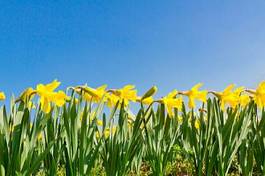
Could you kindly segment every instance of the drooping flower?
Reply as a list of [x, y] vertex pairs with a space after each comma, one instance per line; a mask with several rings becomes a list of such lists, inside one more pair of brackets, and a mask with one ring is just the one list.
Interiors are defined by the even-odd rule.
[[169, 116], [169, 117], [173, 117], [174, 115], [174, 110], [175, 108], [179, 110], [183, 109], [182, 108], [182, 104], [183, 102], [182, 97], [180, 97], [176, 98], [177, 94], [178, 94], [177, 90], [174, 90], [171, 92], [166, 96], [161, 99], [161, 102], [164, 104]]
[[35, 108], [35, 106], [32, 101], [31, 101], [36, 93], [36, 89], [35, 91], [32, 87], [27, 88], [25, 91], [24, 90], [21, 94], [19, 100], [20, 100], [24, 103], [26, 104], [26, 105], [29, 109], [34, 108]]
[[191, 90], [184, 92], [182, 94], [187, 96], [189, 99], [189, 100], [188, 104], [189, 108], [195, 108], [195, 100], [199, 100], [205, 103], [206, 103], [207, 97], [207, 91], [205, 90], [199, 91], [198, 89], [204, 84], [200, 83], [198, 85], [197, 83], [194, 87], [193, 86]]
[[32, 99], [34, 96], [36, 92], [32, 87], [27, 88], [25, 91], [24, 91], [21, 93], [20, 98], [23, 102], [26, 102]]

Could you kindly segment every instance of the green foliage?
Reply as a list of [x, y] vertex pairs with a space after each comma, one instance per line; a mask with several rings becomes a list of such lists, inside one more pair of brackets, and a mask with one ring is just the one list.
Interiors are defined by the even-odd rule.
[[[254, 102], [250, 102], [246, 107], [227, 108], [224, 112], [220, 107], [218, 99], [208, 99], [207, 103], [203, 104], [200, 111], [194, 109], [188, 110], [183, 103], [182, 111], [175, 109], [174, 116], [168, 116], [164, 104], [156, 105], [152, 104], [147, 107], [142, 104], [135, 117], [129, 107], [119, 101], [108, 113], [104, 100], [95, 104], [80, 99], [76, 103], [74, 92], [70, 101], [61, 108], [53, 106], [50, 112], [46, 114], [38, 107], [34, 110], [30, 110], [23, 102], [15, 103], [12, 99], [9, 114], [4, 105], [0, 108], [0, 176], [19, 175], [65, 175], [69, 176], [82, 175], [104, 175], [109, 176], [132, 175], [152, 175], [156, 176], [169, 175], [240, 175], [265, 175], [265, 110], [258, 110]], [[97, 123], [100, 119], [104, 124]]]

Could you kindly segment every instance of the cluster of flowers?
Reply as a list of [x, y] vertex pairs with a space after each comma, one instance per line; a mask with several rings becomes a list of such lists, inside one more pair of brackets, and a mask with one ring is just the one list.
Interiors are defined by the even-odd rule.
[[[222, 92], [199, 90], [202, 85], [201, 83], [197, 84], [188, 91], [180, 91], [174, 90], [167, 95], [159, 99], [155, 100], [153, 96], [157, 91], [157, 87], [155, 86], [150, 89], [141, 97], [137, 95], [137, 91], [134, 85], [127, 85], [120, 89], [107, 89], [107, 85], [104, 85], [97, 88], [93, 88], [86, 86], [81, 86], [71, 87], [75, 92], [82, 96], [83, 99], [97, 103], [102, 102], [106, 102], [109, 107], [112, 107], [119, 103], [123, 102], [125, 106], [128, 106], [129, 102], [139, 102], [143, 104], [149, 105], [155, 102], [159, 103], [164, 104], [168, 113], [171, 118], [174, 114], [174, 108], [181, 110], [183, 103], [183, 96], [188, 97], [188, 104], [189, 108], [195, 108], [196, 104], [195, 103], [196, 100], [206, 103], [208, 94], [211, 94], [215, 96], [219, 99], [221, 107], [223, 110], [227, 107], [235, 108], [239, 105], [242, 107], [244, 107], [253, 99], [257, 106], [261, 108], [265, 107], [265, 81], [259, 84], [256, 90], [245, 89], [244, 87], [240, 87], [236, 88], [234, 84], [227, 86]], [[22, 101], [28, 105], [28, 107], [33, 107], [32, 99], [35, 95], [39, 96], [40, 105], [43, 112], [48, 113], [50, 112], [52, 103], [59, 107], [63, 106], [66, 102], [70, 100], [70, 97], [65, 94], [65, 92], [60, 90], [57, 92], [54, 90], [59, 87], [60, 83], [56, 80], [46, 85], [42, 84], [37, 84], [36, 89], [30, 88], [26, 89], [20, 96], [17, 101]], [[0, 92], [0, 100], [4, 100], [6, 95], [2, 92]]]

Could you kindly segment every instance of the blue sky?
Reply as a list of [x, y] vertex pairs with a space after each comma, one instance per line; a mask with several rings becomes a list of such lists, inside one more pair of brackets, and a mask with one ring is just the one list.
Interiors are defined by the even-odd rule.
[[235, 83], [239, 86], [244, 85], [250, 87], [255, 87], [257, 83], [265, 79], [265, 1], [261, 0], [246, 1], [216, 0], [187, 1], [175, 0], [159, 1], [127, 0], [105, 1], [101, 0], [93, 1], [88, 0], [80, 1], [54, 1], [50, 0], [42, 1], [11, 1], [0, 1], [0, 52], [1, 70], [0, 89], [8, 95], [17, 94], [25, 88], [30, 86], [34, 86], [38, 83], [47, 83], [56, 78], [62, 82], [61, 89], [68, 86], [87, 83], [94, 87], [105, 83], [112, 87], [120, 87], [129, 83], [135, 84], [141, 93], [153, 85], [158, 85], [161, 96], [175, 88], [180, 90], [188, 89], [198, 82], [204, 82], [204, 88], [222, 90], [228, 83]]

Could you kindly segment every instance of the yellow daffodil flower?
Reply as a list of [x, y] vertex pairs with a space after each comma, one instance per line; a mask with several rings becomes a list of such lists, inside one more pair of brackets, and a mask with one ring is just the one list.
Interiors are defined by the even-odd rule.
[[244, 107], [249, 104], [250, 100], [251, 100], [249, 96], [247, 95], [240, 95], [240, 98], [239, 96], [240, 99], [239, 98], [240, 103], [241, 106]]
[[149, 105], [154, 102], [154, 100], [152, 96], [157, 92], [157, 88], [158, 87], [154, 86], [148, 90], [142, 97], [138, 97], [137, 100], [137, 102], [139, 102], [146, 105]]
[[98, 119], [97, 122], [98, 127], [99, 126], [103, 126], [103, 121]]
[[79, 100], [76, 98], [74, 98], [74, 103], [77, 104], [79, 103]]
[[111, 128], [106, 128], [104, 131], [104, 137], [107, 138], [110, 136], [111, 133], [112, 135], [115, 134], [117, 127], [115, 126], [113, 127], [110, 129]]
[[176, 95], [179, 93], [175, 90], [171, 92], [166, 96], [161, 99], [161, 102], [164, 104], [167, 111], [169, 115], [169, 117], [173, 117], [174, 115], [174, 108], [178, 108], [176, 109], [181, 110], [182, 108], [182, 101], [183, 103], [182, 97], [176, 98]]
[[245, 104], [247, 100], [246, 97], [243, 97], [241, 102], [240, 103], [240, 98], [241, 92], [245, 89], [242, 87], [240, 87], [236, 89], [233, 91], [233, 89], [235, 85], [233, 84], [232, 84], [225, 88], [223, 92], [218, 92], [214, 94], [220, 99], [221, 103], [221, 109], [223, 110], [225, 109], [225, 105], [227, 105], [227, 104], [233, 108], [235, 108], [238, 104], [242, 103], [243, 106]]
[[[110, 94], [109, 96], [108, 94], [107, 101], [108, 99], [107, 103], [108, 107], [112, 107], [116, 106], [116, 105], [120, 99], [119, 97], [113, 94]], [[119, 104], [121, 103], [120, 101]]]
[[20, 99], [24, 102], [26, 102], [32, 99], [34, 96], [36, 92], [32, 87], [27, 88], [25, 91], [24, 90], [20, 96]]
[[245, 88], [241, 86], [242, 87], [240, 87], [236, 89], [235, 89], [234, 93], [237, 98], [238, 96], [238, 104], [239, 104], [243, 107], [245, 107], [248, 103], [249, 105], [250, 99], [249, 95], [245, 94], [242, 93], [245, 91]]
[[207, 91], [205, 90], [201, 91], [197, 90], [204, 84], [198, 83], [200, 84], [196, 84], [194, 87], [193, 86], [191, 90], [184, 92], [182, 94], [187, 96], [189, 99], [189, 100], [188, 104], [189, 108], [195, 108], [195, 100], [199, 100], [205, 103], [206, 103], [207, 97]]
[[179, 124], [182, 124], [183, 122], [183, 117], [181, 116], [177, 116], [177, 120]]
[[97, 139], [99, 139], [101, 136], [99, 131], [95, 131], [97, 132], [95, 134]]
[[144, 99], [143, 99], [140, 97], [137, 98], [137, 102], [141, 103], [145, 105], [149, 105], [154, 102], [154, 100], [152, 96]]
[[37, 136], [37, 140], [40, 141], [42, 141], [43, 137], [42, 133], [40, 132]]
[[61, 83], [56, 80], [53, 81], [53, 82], [46, 85], [40, 84], [38, 84], [36, 89], [37, 93], [40, 97], [41, 108], [45, 113], [49, 113], [51, 109], [51, 107], [50, 103], [53, 97], [54, 93], [53, 91], [60, 85], [60, 84]]
[[0, 92], [0, 101], [5, 100], [6, 97], [5, 96], [4, 92]]
[[252, 95], [253, 93], [253, 99], [255, 103], [256, 103], [259, 108], [261, 108], [265, 107], [265, 81], [261, 82], [258, 86], [255, 91], [253, 90], [254, 91], [250, 90], [247, 92], [250, 92]]
[[51, 102], [55, 103], [58, 106], [63, 106], [68, 98], [68, 97], [63, 91], [55, 92], [54, 91], [60, 84], [61, 83], [56, 80], [52, 81], [54, 82], [45, 85], [41, 84], [38, 84], [36, 90], [36, 92], [40, 97], [41, 108], [45, 113], [49, 113], [51, 109]]
[[[123, 100], [126, 107], [129, 103], [129, 101], [136, 102], [138, 98], [137, 94], [137, 90], [135, 90], [135, 86], [133, 85], [127, 85], [123, 87], [124, 88], [118, 89], [113, 91], [113, 94], [118, 97], [121, 102], [122, 102]], [[112, 96], [111, 98], [113, 98]]]
[[200, 123], [199, 119], [196, 119], [194, 123], [194, 127], [198, 130], [200, 129]]
[[57, 105], [55, 106], [59, 106], [60, 107], [64, 105], [66, 100], [67, 100], [71, 99], [62, 91], [57, 91], [59, 92], [56, 92], [53, 96], [51, 100]]
[[143, 104], [148, 105], [149, 105], [154, 102], [154, 101], [153, 97], [149, 97], [142, 100], [142, 102]]
[[110, 136], [110, 132], [109, 128], [106, 128], [104, 131], [104, 136], [106, 139]]
[[86, 101], [92, 101], [98, 103], [102, 100], [105, 95], [105, 97], [103, 101], [106, 101], [107, 99], [107, 95], [108, 97], [107, 90], [106, 92], [107, 85], [103, 85], [95, 89], [92, 88], [87, 86], [86, 87], [82, 87], [84, 88], [84, 92], [83, 96]]
[[35, 91], [31, 86], [29, 89], [28, 87], [25, 91], [24, 90], [20, 96], [19, 100], [20, 100], [25, 103], [29, 110], [30, 109], [35, 108], [35, 106], [33, 102], [31, 101], [36, 93], [36, 89]]

